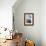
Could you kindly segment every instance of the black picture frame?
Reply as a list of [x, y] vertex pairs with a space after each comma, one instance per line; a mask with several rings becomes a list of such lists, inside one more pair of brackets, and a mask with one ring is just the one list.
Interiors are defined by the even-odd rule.
[[34, 13], [24, 13], [24, 26], [33, 26], [34, 24]]

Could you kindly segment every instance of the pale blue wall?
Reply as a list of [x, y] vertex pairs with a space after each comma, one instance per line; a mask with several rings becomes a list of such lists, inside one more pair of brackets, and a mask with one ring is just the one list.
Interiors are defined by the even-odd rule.
[[[41, 46], [41, 31], [40, 27], [41, 29], [40, 24], [40, 16], [41, 10], [40, 12], [41, 8], [41, 6], [40, 2], [41, 4], [40, 0], [23, 0], [23, 1], [16, 9], [14, 14], [15, 18], [14, 16], [15, 20], [15, 28], [19, 31], [17, 32], [22, 32], [23, 33], [23, 37], [29, 39], [34, 40], [34, 41], [36, 45], [37, 46]], [[31, 13], [32, 11], [34, 14], [34, 26], [24, 26], [24, 13], [25, 13], [27, 12]]]

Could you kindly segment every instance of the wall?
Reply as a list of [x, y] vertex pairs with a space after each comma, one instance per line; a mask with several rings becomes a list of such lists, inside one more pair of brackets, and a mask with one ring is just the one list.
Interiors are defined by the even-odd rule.
[[41, 26], [41, 36], [42, 40], [41, 38], [42, 44], [42, 46], [46, 46], [46, 0], [42, 0], [41, 3], [41, 14], [40, 18], [41, 22], [40, 20]]
[[[29, 39], [34, 40], [36, 45], [37, 46], [41, 46], [41, 31], [40, 27], [41, 29], [40, 24], [40, 19], [41, 7], [41, 1], [39, 0], [23, 0], [19, 6], [18, 4], [18, 8], [17, 6], [16, 10], [14, 6], [14, 14], [15, 24], [15, 28], [16, 30], [17, 28], [18, 32], [22, 32], [23, 34], [24, 39], [27, 39], [25, 38]], [[31, 13], [32, 11], [34, 14], [34, 25], [32, 26], [24, 26], [24, 13], [28, 13], [27, 12]]]
[[12, 8], [13, 4], [17, 1], [15, 0], [0, 0], [0, 27], [6, 27], [10, 29], [12, 29]]

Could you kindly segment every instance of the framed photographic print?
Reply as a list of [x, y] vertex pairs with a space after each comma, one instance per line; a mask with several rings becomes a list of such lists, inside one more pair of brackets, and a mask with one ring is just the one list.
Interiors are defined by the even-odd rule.
[[24, 13], [24, 26], [33, 26], [34, 24], [34, 13]]

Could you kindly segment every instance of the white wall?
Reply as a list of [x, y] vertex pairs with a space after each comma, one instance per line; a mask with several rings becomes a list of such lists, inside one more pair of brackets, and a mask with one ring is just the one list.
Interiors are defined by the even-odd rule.
[[17, 0], [0, 0], [0, 27], [6, 27], [10, 29], [12, 28], [12, 7], [16, 1]]
[[42, 46], [46, 46], [46, 0], [42, 0], [41, 3], [41, 17], [40, 15], [41, 23], [40, 21], [41, 25], [41, 34], [42, 42]]
[[[40, 24], [40, 19], [41, 7], [41, 1], [39, 0], [23, 0], [23, 2], [21, 2], [21, 3], [15, 10], [15, 6], [14, 9], [15, 12], [14, 13], [15, 19], [14, 17], [15, 21], [15, 28], [19, 31], [17, 32], [22, 32], [23, 33], [23, 37], [26, 38], [31, 39], [35, 41], [36, 46], [41, 46], [41, 31], [40, 27], [41, 29]], [[27, 12], [31, 13], [32, 11], [34, 14], [34, 26], [24, 26], [24, 13], [28, 13]]]

